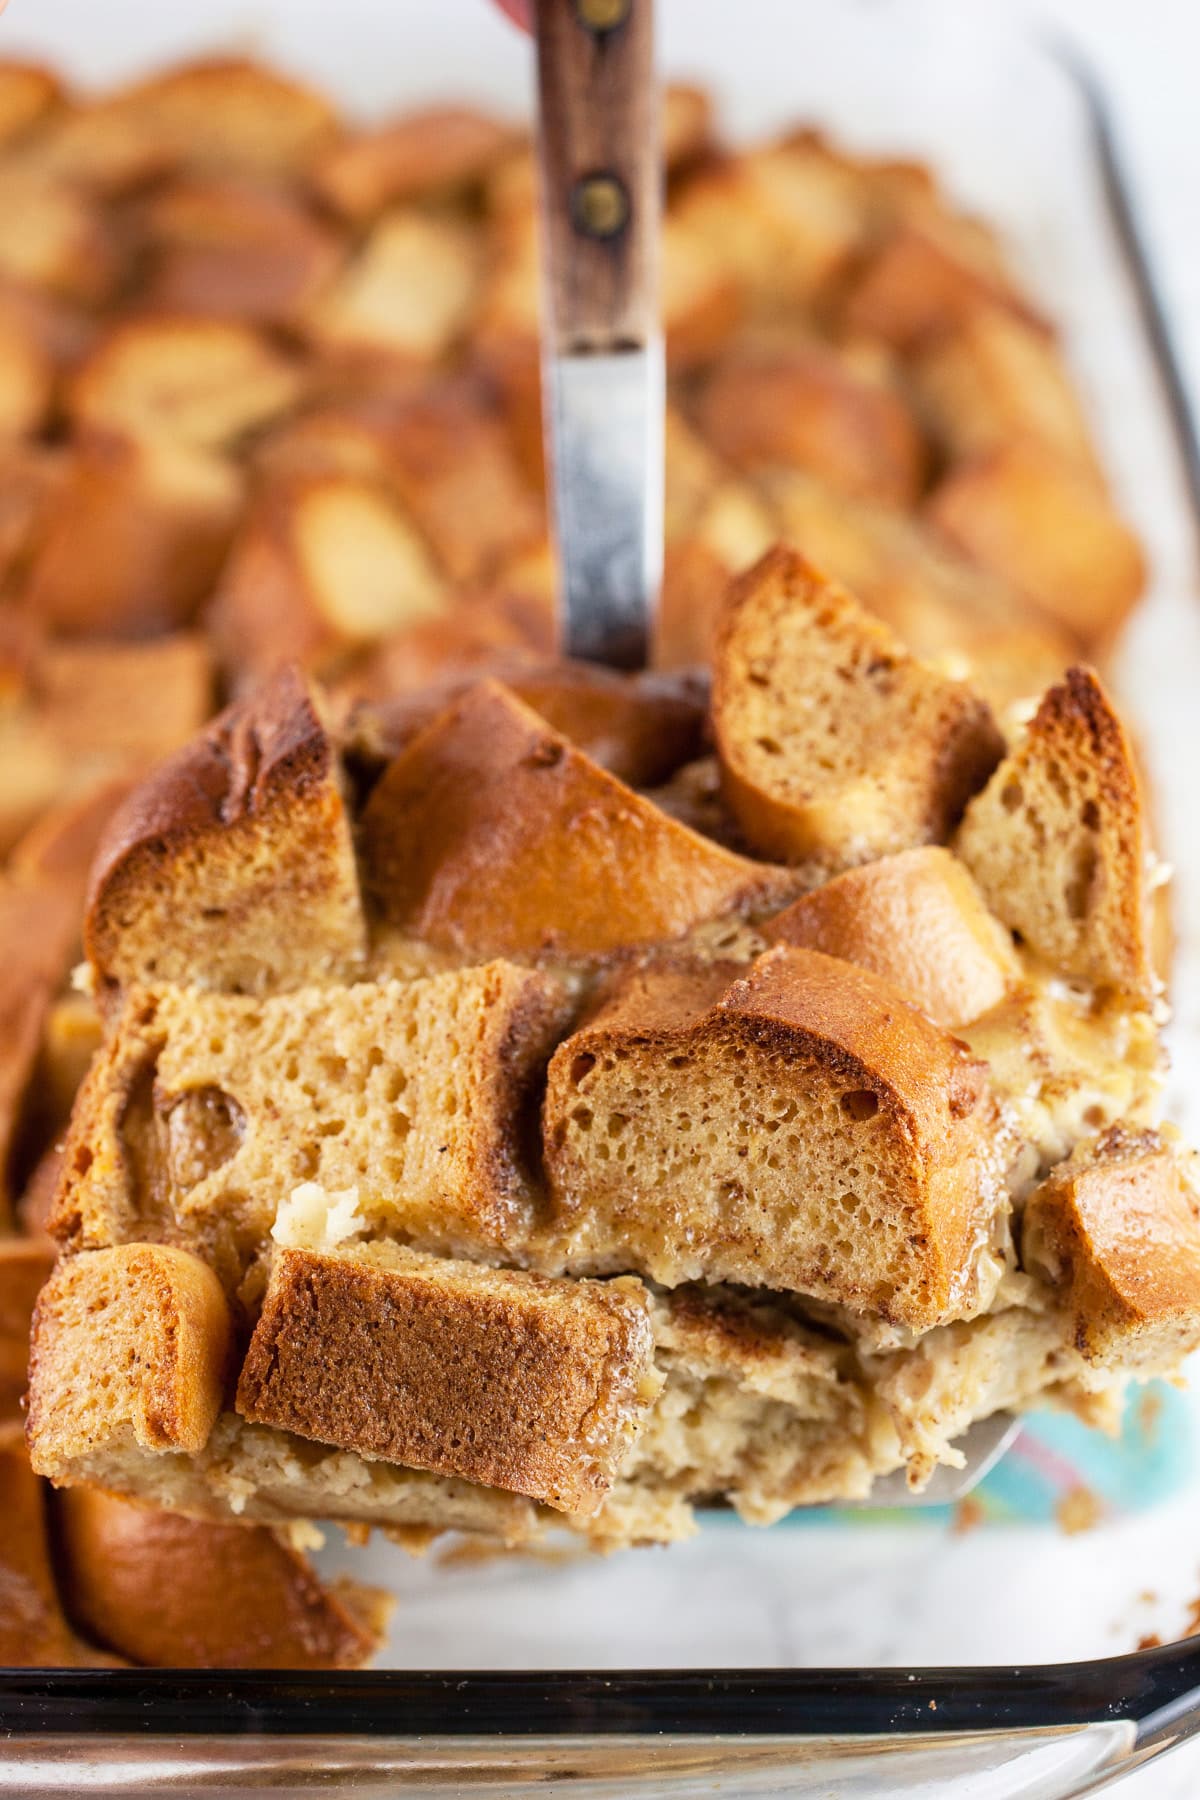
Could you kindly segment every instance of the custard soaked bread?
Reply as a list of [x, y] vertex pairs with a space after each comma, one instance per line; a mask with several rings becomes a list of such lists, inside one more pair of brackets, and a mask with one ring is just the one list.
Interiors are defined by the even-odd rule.
[[[343, 735], [296, 671], [246, 696], [136, 793], [113, 824], [92, 876], [86, 946], [104, 1004], [103, 1036], [67, 1130], [50, 1223], [65, 1254], [40, 1299], [34, 1335], [28, 1439], [38, 1472], [203, 1516], [275, 1523], [313, 1516], [388, 1526], [412, 1538], [461, 1529], [517, 1545], [564, 1527], [602, 1548], [686, 1535], [699, 1505], [722, 1498], [759, 1523], [801, 1504], [868, 1496], [875, 1476], [902, 1468], [919, 1487], [975, 1419], [1044, 1399], [1111, 1423], [1128, 1382], [1173, 1369], [1200, 1340], [1200, 1215], [1188, 1153], [1161, 1131], [1155, 998], [1136, 951], [1129, 891], [1145, 833], [1123, 734], [1092, 676], [1072, 672], [1006, 759], [988, 708], [968, 687], [912, 657], [814, 569], [782, 549], [733, 587], [720, 615], [712, 723], [721, 770], [702, 755], [646, 790], [702, 744], [699, 689], [599, 677], [518, 658], [357, 710]], [[1076, 918], [1063, 872], [1087, 865], [1085, 921]], [[707, 791], [693, 828], [657, 802]]]

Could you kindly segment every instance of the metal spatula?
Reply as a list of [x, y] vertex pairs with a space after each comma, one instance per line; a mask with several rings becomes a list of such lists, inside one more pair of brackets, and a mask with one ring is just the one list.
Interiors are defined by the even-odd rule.
[[646, 663], [661, 572], [664, 378], [657, 295], [662, 176], [657, 85], [653, 68], [653, 0], [537, 0], [535, 11], [538, 67], [544, 323], [542, 368], [548, 467], [552, 481], [560, 575], [561, 636], [566, 653], [628, 670]]
[[[559, 564], [561, 636], [566, 654], [624, 669], [642, 668], [648, 660], [662, 566], [664, 367], [657, 287], [663, 180], [655, 67], [653, 0], [536, 0], [544, 327], [542, 359], [546, 460], [552, 487]], [[1017, 1422], [1003, 1414], [975, 1425], [962, 1440], [966, 1468], [939, 1470], [923, 1493], [911, 1494], [901, 1473], [876, 1483], [869, 1505], [937, 1504], [960, 1499], [992, 1468], [1018, 1431]]]

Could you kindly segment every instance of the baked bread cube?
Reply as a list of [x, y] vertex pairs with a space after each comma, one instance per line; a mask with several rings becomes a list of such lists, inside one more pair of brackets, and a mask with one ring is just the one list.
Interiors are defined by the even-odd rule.
[[714, 112], [712, 96], [705, 90], [691, 84], [668, 81], [661, 95], [660, 128], [664, 163], [669, 175], [675, 175], [699, 159], [712, 147]]
[[922, 208], [920, 215], [900, 220], [877, 247], [851, 283], [841, 306], [841, 322], [852, 332], [882, 339], [901, 351], [910, 351], [959, 327], [985, 307], [1008, 310], [1035, 328], [1047, 328], [1018, 292], [990, 233], [975, 221], [953, 220]]
[[202, 315], [261, 325], [291, 326], [335, 277], [345, 251], [338, 236], [294, 198], [262, 183], [228, 177], [183, 177], [151, 196], [139, 211], [138, 223], [148, 261], [145, 292], [147, 304], [166, 313]]
[[52, 999], [63, 984], [78, 944], [78, 896], [68, 882], [36, 878], [24, 879], [6, 874], [0, 881], [0, 1231], [9, 1221], [20, 1152], [25, 1146], [41, 1046]]
[[67, 406], [77, 426], [138, 440], [165, 437], [198, 451], [230, 450], [240, 438], [294, 405], [302, 384], [298, 370], [253, 329], [238, 321], [167, 316], [128, 320], [114, 327], [97, 345], [72, 381]]
[[18, 166], [32, 174], [100, 202], [120, 202], [134, 197], [171, 172], [178, 160], [176, 152], [119, 93], [114, 97], [73, 101], [58, 108], [14, 149]]
[[190, 986], [132, 991], [76, 1101], [52, 1227], [60, 1240], [78, 1248], [159, 1235], [201, 1246], [232, 1294], [269, 1239], [287, 1244], [312, 1214], [337, 1241], [371, 1225], [399, 1233], [406, 1241], [453, 1254], [513, 1254], [532, 1227], [536, 1202], [522, 1122], [552, 1048], [571, 1018], [571, 1007], [559, 982], [537, 972], [497, 962], [420, 978], [307, 988], [266, 998], [205, 994]]
[[953, 331], [922, 346], [909, 362], [909, 374], [920, 410], [941, 449], [956, 462], [997, 449], [1016, 438], [1032, 438], [1087, 474], [1098, 477], [1096, 459], [1085, 415], [1058, 346], [1047, 334], [1007, 309], [991, 306], [972, 311]]
[[336, 136], [340, 127], [329, 101], [316, 90], [246, 57], [213, 56], [184, 61], [126, 90], [120, 100], [183, 167], [205, 172], [246, 171], [262, 176], [283, 177], [301, 172]]
[[750, 313], [769, 318], [822, 303], [846, 273], [862, 242], [866, 224], [856, 175], [830, 158], [811, 140], [800, 139], [767, 146], [701, 169], [684, 183], [672, 209], [681, 220], [713, 245], [737, 282]]
[[1077, 666], [1046, 693], [1023, 739], [969, 805], [956, 840], [956, 850], [975, 877], [992, 911], [1052, 968], [1087, 982], [1147, 998], [1153, 989], [1148, 920], [1148, 845], [1137, 764], [1127, 733], [1095, 671]]
[[0, 1664], [6, 1667], [77, 1667], [105, 1659], [89, 1656], [85, 1647], [78, 1643], [63, 1612], [56, 1587], [42, 1485], [32, 1473], [18, 1425], [0, 1426], [0, 1514], [5, 1522], [0, 1542], [0, 1591], [5, 1599], [0, 1609]]
[[405, 934], [459, 956], [600, 957], [622, 948], [681, 936], [704, 921], [769, 904], [770, 893], [780, 891], [781, 874], [708, 843], [605, 772], [500, 684], [486, 679], [474, 686], [408, 745], [376, 784], [361, 818], [364, 883], [382, 916]]
[[142, 442], [92, 433], [71, 446], [61, 480], [49, 495], [19, 587], [19, 604], [32, 619], [56, 634], [112, 637], [149, 636], [187, 624], [210, 589], [234, 533], [243, 487], [236, 469], [223, 459], [163, 438]]
[[443, 382], [409, 397], [361, 410], [360, 417], [378, 445], [378, 474], [394, 492], [449, 577], [458, 585], [486, 582], [518, 554], [545, 542], [543, 506], [526, 484], [502, 426], [474, 384]]
[[55, 1534], [65, 1601], [72, 1620], [89, 1637], [138, 1665], [159, 1667], [313, 1669], [362, 1667], [379, 1647], [389, 1607], [384, 1595], [351, 1582], [322, 1586], [305, 1558], [270, 1528], [194, 1519], [85, 1486], [64, 1489], [54, 1501]]
[[999, 1272], [994, 1257], [1005, 1233], [1004, 1136], [983, 1066], [880, 976], [813, 951], [778, 946], [758, 959], [744, 976], [726, 967], [649, 969], [632, 976], [611, 1001], [561, 1045], [551, 1060], [543, 1119], [555, 1252], [574, 1271], [635, 1269], [669, 1286], [698, 1278], [793, 1291], [920, 1330], [986, 1307]]
[[308, 178], [318, 197], [332, 210], [352, 224], [365, 224], [393, 205], [423, 198], [460, 201], [481, 190], [487, 176], [519, 140], [511, 125], [475, 109], [456, 106], [435, 106], [407, 112], [377, 128], [351, 134], [322, 153], [310, 168]]
[[138, 789], [110, 820], [93, 868], [83, 939], [101, 995], [133, 983], [167, 980], [235, 990], [262, 991], [355, 972], [365, 957], [365, 932], [355, 859], [336, 755], [315, 695], [295, 669], [284, 669], [248, 699], [234, 704]]
[[769, 942], [795, 945], [853, 962], [890, 981], [930, 1018], [948, 1029], [959, 1027], [1000, 1003], [1021, 972], [1009, 935], [988, 910], [966, 867], [941, 846], [920, 846], [846, 872], [800, 898], [761, 928]]
[[1078, 654], [1074, 637], [1010, 584], [968, 560], [921, 522], [892, 508], [837, 494], [800, 471], [773, 468], [756, 477], [774, 520], [774, 534], [803, 547], [807, 559], [845, 586], [920, 659], [965, 677], [1001, 716], [1043, 691]]
[[1088, 1366], [1121, 1370], [1142, 1379], [1172, 1371], [1200, 1344], [1200, 1223], [1191, 1154], [1179, 1151], [1158, 1132], [1116, 1125], [1079, 1145], [1027, 1199], [1022, 1221], [1021, 1252], [1024, 1267], [1049, 1282], [1067, 1316], [1069, 1340]]
[[986, 703], [969, 688], [918, 662], [844, 590], [820, 574], [797, 553], [782, 546], [771, 551], [732, 586], [719, 627], [712, 698], [713, 726], [726, 800], [754, 850], [825, 877], [917, 844], [946, 842], [971, 795], [984, 783], [1002, 754], [1003, 741]]
[[461, 220], [397, 207], [381, 216], [351, 262], [309, 309], [305, 322], [314, 346], [329, 357], [370, 367], [391, 362], [414, 369], [437, 362], [465, 330], [477, 296], [480, 274], [478, 235]]
[[20, 1419], [21, 1402], [26, 1391], [30, 1325], [36, 1299], [54, 1264], [54, 1247], [44, 1238], [0, 1237], [0, 1434], [7, 1424]]
[[7, 152], [11, 150], [13, 143], [62, 104], [63, 96], [62, 84], [57, 75], [44, 66], [5, 57], [0, 63], [0, 142]]
[[778, 464], [806, 469], [832, 487], [850, 494], [906, 506], [914, 503], [923, 481], [925, 450], [914, 417], [885, 369], [812, 341], [780, 348], [752, 349], [724, 357], [706, 380], [698, 401], [698, 419], [705, 436], [729, 461], [748, 471]]
[[736, 281], [712, 241], [687, 221], [667, 213], [660, 238], [659, 296], [668, 368], [676, 374], [704, 365], [720, 353], [740, 320], [743, 301]]
[[1113, 509], [1093, 477], [1035, 440], [1015, 439], [959, 465], [949, 473], [926, 501], [926, 516], [958, 549], [1026, 594], [1095, 654], [1110, 645], [1144, 589], [1145, 564], [1138, 540]]
[[67, 757], [136, 770], [144, 769], [184, 743], [203, 725], [212, 712], [213, 678], [211, 653], [202, 635], [194, 632], [177, 632], [142, 643], [108, 642], [102, 639], [47, 643], [36, 655], [31, 674], [35, 705]]
[[88, 308], [101, 306], [112, 298], [121, 278], [121, 263], [112, 232], [101, 215], [82, 194], [13, 158], [0, 165], [0, 276]]
[[47, 421], [54, 395], [56, 376], [55, 363], [48, 347], [16, 308], [0, 303], [0, 440], [19, 440], [39, 432]]
[[450, 673], [407, 694], [357, 707], [347, 726], [347, 753], [357, 765], [376, 775], [485, 674], [494, 673], [515, 696], [595, 763], [632, 787], [650, 788], [665, 780], [682, 764], [700, 755], [703, 746], [705, 703], [704, 684], [694, 679], [646, 674], [624, 675], [594, 664], [564, 660], [549, 662], [511, 652], [463, 671]]
[[[86, 1253], [60, 1263], [39, 1296], [33, 1323], [27, 1434], [34, 1471], [53, 1480], [88, 1480], [89, 1469], [102, 1486], [107, 1458], [129, 1443], [155, 1453], [173, 1451], [196, 1455], [204, 1448], [217, 1417], [229, 1369], [232, 1343], [230, 1312], [216, 1276], [200, 1258], [182, 1247], [131, 1242]], [[97, 1358], [102, 1358], [104, 1381], [96, 1382]]]
[[589, 1515], [601, 1504], [663, 1379], [653, 1370], [653, 1339], [646, 1291], [638, 1281], [578, 1282], [421, 1256], [391, 1243], [331, 1254], [285, 1249], [275, 1260], [263, 1305], [238, 1382], [237, 1409], [243, 1417], [393, 1462], [512, 1490], [567, 1512]]
[[312, 474], [269, 486], [247, 511], [206, 618], [221, 661], [238, 686], [267, 675], [282, 661], [294, 660], [319, 673], [332, 673], [352, 653], [410, 624], [442, 616], [448, 605], [447, 586], [421, 534], [390, 493], [378, 482], [353, 476]]

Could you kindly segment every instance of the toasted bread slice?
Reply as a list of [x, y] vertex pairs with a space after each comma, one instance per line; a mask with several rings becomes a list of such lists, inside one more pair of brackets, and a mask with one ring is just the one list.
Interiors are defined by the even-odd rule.
[[662, 1385], [653, 1368], [653, 1339], [646, 1290], [633, 1278], [607, 1283], [560, 1280], [425, 1257], [386, 1243], [336, 1255], [284, 1250], [277, 1258], [238, 1384], [237, 1409], [243, 1417], [397, 1463], [516, 1491], [565, 1511], [590, 1514], [600, 1505], [633, 1441], [641, 1415]]
[[67, 405], [73, 418], [82, 428], [153, 440], [164, 436], [196, 450], [217, 451], [234, 447], [238, 439], [293, 406], [302, 390], [299, 371], [250, 326], [234, 320], [157, 316], [126, 321], [114, 327], [96, 346], [72, 382]]
[[126, 91], [121, 100], [185, 167], [205, 171], [241, 171], [280, 177], [299, 172], [338, 134], [338, 120], [328, 100], [314, 89], [248, 58], [212, 56], [179, 63]]
[[383, 1596], [350, 1584], [344, 1598], [337, 1585], [323, 1587], [305, 1558], [269, 1528], [196, 1520], [91, 1488], [67, 1488], [55, 1499], [54, 1514], [66, 1610], [79, 1629], [136, 1664], [168, 1668], [361, 1668], [379, 1647], [378, 1617]]
[[1110, 645], [1145, 587], [1145, 565], [1138, 539], [1115, 512], [1093, 477], [1037, 441], [1019, 438], [972, 459], [951, 471], [926, 502], [926, 516], [962, 551], [1027, 594], [1074, 635], [1077, 641], [1097, 654]]
[[380, 217], [354, 260], [310, 309], [306, 322], [315, 345], [333, 357], [355, 360], [388, 359], [416, 367], [436, 362], [466, 328], [476, 298], [480, 275], [479, 249], [475, 233], [462, 221], [398, 207]]
[[679, 936], [705, 920], [764, 903], [780, 875], [712, 845], [675, 822], [599, 767], [500, 684], [483, 680], [416, 738], [380, 779], [364, 811], [360, 830], [366, 883], [385, 917], [407, 933], [454, 953], [598, 957], [626, 946]]
[[[54, 1481], [87, 1478], [79, 1473], [91, 1454], [125, 1441], [153, 1452], [198, 1453], [204, 1448], [217, 1416], [229, 1365], [231, 1338], [230, 1312], [216, 1277], [204, 1262], [185, 1249], [159, 1244], [131, 1243], [86, 1253], [61, 1262], [40, 1294], [34, 1317], [27, 1433], [34, 1470]], [[102, 1366], [104, 1381], [93, 1379]]]
[[797, 945], [855, 963], [891, 981], [938, 1024], [953, 1029], [996, 1006], [1020, 974], [1010, 937], [988, 911], [969, 873], [949, 851], [938, 846], [921, 846], [848, 871], [803, 897], [761, 928], [768, 941]]
[[589, 663], [527, 659], [510, 653], [476, 669], [449, 674], [409, 694], [359, 707], [348, 724], [348, 753], [369, 769], [380, 771], [485, 673], [494, 672], [514, 695], [598, 765], [633, 787], [653, 787], [666, 780], [679, 766], [702, 753], [705, 710], [703, 683], [686, 677], [623, 675]]
[[214, 642], [227, 669], [240, 683], [267, 673], [283, 659], [294, 659], [318, 671], [332, 670], [353, 651], [416, 622], [440, 616], [447, 608], [447, 587], [421, 534], [387, 490], [372, 480], [333, 474], [298, 477], [269, 488], [247, 514], [208, 615]]
[[201, 1243], [232, 1291], [272, 1231], [284, 1242], [324, 1207], [335, 1207], [328, 1229], [351, 1235], [375, 1221], [430, 1249], [513, 1254], [533, 1223], [534, 1197], [522, 1123], [531, 1093], [572, 1011], [558, 982], [533, 971], [494, 963], [413, 980], [309, 988], [260, 1000], [173, 988], [133, 991], [84, 1085], [72, 1119], [53, 1229], [67, 1243], [92, 1246], [149, 1235]]
[[1200, 1344], [1200, 1222], [1196, 1190], [1176, 1151], [1154, 1131], [1133, 1131], [1119, 1125], [1080, 1145], [1028, 1199], [1023, 1216], [1021, 1247], [1024, 1267], [1050, 1282], [1069, 1318], [1069, 1340], [1089, 1365], [1129, 1370], [1142, 1378], [1171, 1371]]
[[985, 1248], [1004, 1227], [1003, 1160], [997, 1116], [982, 1066], [881, 977], [815, 952], [781, 947], [764, 954], [743, 979], [728, 969], [649, 972], [632, 977], [613, 1001], [560, 1046], [551, 1064], [543, 1121], [557, 1247], [570, 1268], [635, 1268], [669, 1285], [698, 1278], [793, 1290], [922, 1330], [985, 1305], [995, 1277]]
[[382, 126], [347, 137], [324, 152], [309, 170], [309, 179], [320, 199], [346, 220], [360, 225], [392, 206], [419, 198], [460, 199], [480, 190], [486, 177], [519, 139], [511, 126], [478, 110], [454, 106], [436, 106], [408, 112]]
[[922, 484], [925, 456], [922, 438], [897, 386], [881, 371], [817, 343], [802, 343], [786, 349], [751, 350], [723, 358], [704, 384], [698, 403], [698, 418], [704, 433], [722, 454], [745, 471], [778, 464], [806, 469], [836, 490], [905, 506], [914, 502]]
[[241, 476], [226, 460], [165, 440], [138, 443], [108, 436], [89, 436], [72, 447], [61, 482], [50, 495], [20, 591], [20, 604], [34, 620], [63, 635], [118, 637], [150, 635], [186, 624], [210, 589], [232, 537], [242, 497]]
[[132, 198], [174, 169], [178, 160], [177, 152], [120, 95], [74, 102], [55, 111], [17, 149], [20, 167], [104, 203]]
[[13, 1237], [0, 1239], [0, 1427], [20, 1419], [20, 1408], [27, 1384], [30, 1325], [37, 1296], [54, 1266], [54, 1247], [45, 1239]]
[[102, 991], [132, 983], [174, 979], [210, 987], [258, 991], [355, 971], [365, 954], [365, 933], [354, 854], [335, 752], [313, 693], [295, 670], [284, 669], [246, 701], [237, 703], [137, 789], [109, 822], [93, 870], [85, 927], [85, 947]]
[[1097, 475], [1095, 454], [1083, 409], [1056, 343], [1043, 332], [1006, 309], [985, 306], [969, 314], [956, 329], [924, 346], [911, 362], [909, 371], [919, 408], [942, 450], [957, 461], [993, 450], [1015, 438], [1031, 437], [1089, 474]]
[[78, 1643], [62, 1610], [56, 1587], [45, 1509], [44, 1489], [32, 1472], [18, 1428], [0, 1428], [0, 1514], [5, 1522], [0, 1544], [0, 1663], [7, 1667], [77, 1667], [100, 1659], [88, 1655], [85, 1647]]
[[1024, 739], [996, 771], [987, 787], [969, 805], [956, 841], [957, 852], [971, 870], [993, 912], [1056, 970], [1093, 983], [1147, 995], [1152, 985], [1148, 935], [1146, 830], [1137, 764], [1125, 729], [1094, 670], [1076, 667], [1045, 694]]
[[971, 689], [919, 663], [845, 591], [785, 547], [777, 547], [732, 586], [720, 626], [714, 667], [713, 722], [726, 799], [754, 849], [826, 876], [917, 844], [946, 841], [971, 795], [982, 785], [1003, 752], [1003, 741], [987, 706]]

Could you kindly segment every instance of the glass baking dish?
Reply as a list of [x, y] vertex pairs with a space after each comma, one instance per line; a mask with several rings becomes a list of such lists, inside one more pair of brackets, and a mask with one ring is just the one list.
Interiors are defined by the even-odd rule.
[[[330, 1543], [321, 1563], [390, 1585], [400, 1596], [391, 1641], [374, 1673], [322, 1677], [110, 1671], [0, 1672], [0, 1793], [508, 1794], [523, 1788], [602, 1795], [1064, 1796], [1084, 1792], [1200, 1729], [1200, 1643], [1131, 1651], [1140, 1637], [1177, 1634], [1200, 1582], [1193, 1524], [1200, 1483], [1196, 1406], [1178, 1394], [1143, 1418], [1098, 1478], [1108, 1513], [1091, 1532], [1069, 1537], [1030, 1520], [1033, 1473], [1060, 1490], [1072, 1447], [1032, 1430], [1025, 1454], [994, 1476], [988, 1523], [963, 1533], [942, 1513], [809, 1515], [762, 1534], [715, 1513], [698, 1538], [665, 1554], [630, 1551], [606, 1560], [412, 1561], [382, 1542], [358, 1552]], [[1114, 161], [1103, 102], [1073, 60], [1014, 28], [1009, 13], [927, 0], [661, 0], [663, 68], [713, 87], [734, 139], [809, 119], [853, 145], [928, 159], [958, 197], [1002, 227], [1026, 284], [1061, 324], [1121, 501], [1151, 553], [1153, 585], [1120, 653], [1117, 682], [1135, 715], [1152, 777], [1161, 840], [1175, 868], [1177, 934], [1170, 1113], [1200, 1137], [1200, 952], [1193, 935], [1200, 866], [1187, 759], [1200, 666], [1194, 535], [1200, 522], [1200, 470], [1181, 385], [1136, 239], [1136, 217]], [[261, 49], [368, 113], [448, 94], [528, 112], [532, 75], [529, 47], [480, 0], [442, 0], [438, 8], [298, 0], [273, 8], [227, 0], [147, 10], [142, 1], [15, 0], [0, 29], [0, 51], [44, 54], [86, 80], [116, 80], [172, 55], [233, 45]], [[1168, 1764], [1140, 1792], [1178, 1795]]]

